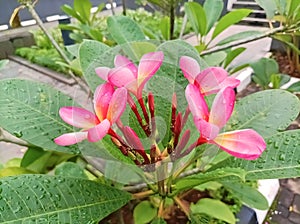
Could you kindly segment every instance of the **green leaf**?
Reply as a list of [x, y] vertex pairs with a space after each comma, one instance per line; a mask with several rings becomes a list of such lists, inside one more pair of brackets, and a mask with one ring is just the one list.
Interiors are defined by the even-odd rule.
[[211, 66], [219, 66], [225, 59], [227, 55], [225, 51], [220, 51], [218, 52], [212, 53], [208, 55], [203, 56], [203, 58], [208, 65]]
[[208, 172], [195, 174], [178, 180], [176, 184], [176, 190], [182, 191], [182, 190], [194, 187], [207, 182], [212, 181], [228, 180], [228, 178], [237, 178], [241, 180], [245, 179], [246, 172], [243, 170], [239, 168], [221, 168]]
[[170, 38], [170, 19], [169, 17], [165, 17], [161, 19], [160, 28], [161, 33], [163, 37], [165, 40], [169, 40]]
[[67, 147], [58, 146], [53, 141], [53, 139], [63, 134], [63, 133], [74, 132], [74, 128], [62, 121], [58, 113], [60, 107], [74, 105], [74, 103], [71, 98], [52, 88], [44, 84], [39, 83], [27, 80], [13, 79], [0, 80], [0, 88], [2, 91], [0, 97], [0, 105], [7, 105], [4, 107], [0, 107], [0, 126], [12, 134], [32, 144], [45, 149], [75, 154], [79, 153], [78, 147], [75, 145]]
[[243, 39], [245, 39], [251, 37], [258, 37], [264, 34], [263, 32], [259, 31], [252, 30], [250, 31], [246, 31], [235, 34], [232, 35], [223, 39], [219, 42], [218, 41], [217, 45], [221, 45], [228, 44], [228, 43]]
[[277, 63], [274, 59], [266, 58], [261, 58], [261, 59], [257, 61], [250, 64], [250, 65], [254, 72], [253, 79], [254, 81], [262, 87], [264, 88], [268, 88], [268, 86], [271, 81], [271, 75], [279, 73], [279, 67]]
[[71, 17], [75, 18], [82, 23], [84, 23], [84, 21], [82, 17], [70, 6], [65, 4], [66, 5], [64, 5], [61, 7], [62, 11]]
[[167, 222], [161, 218], [156, 218], [150, 223], [153, 224], [167, 224]]
[[264, 196], [256, 189], [247, 185], [244, 183], [233, 182], [221, 181], [222, 185], [229, 191], [237, 198], [247, 205], [252, 208], [255, 208], [261, 210], [265, 210], [269, 208], [268, 202]]
[[148, 223], [152, 220], [157, 216], [157, 208], [153, 207], [153, 206], [150, 201], [142, 201], [135, 207], [133, 213], [134, 223], [137, 224], [144, 224]]
[[247, 173], [246, 178], [248, 180], [271, 179], [279, 179], [299, 177], [300, 173], [300, 153], [299, 151], [300, 131], [299, 129], [295, 130], [281, 132], [276, 134], [271, 137], [266, 138], [267, 148], [263, 153], [259, 159], [252, 161], [232, 158], [224, 162], [221, 166], [235, 167], [239, 167], [245, 169]]
[[298, 47], [290, 41], [286, 40], [288, 39], [284, 37], [286, 35], [274, 35], [274, 38], [281, 41], [287, 45], [288, 47], [289, 48], [297, 54], [300, 55], [300, 51]]
[[135, 21], [128, 17], [124, 16], [110, 16], [112, 17], [108, 17], [107, 21], [108, 31], [111, 35], [114, 40], [120, 45], [126, 43], [136, 41], [141, 41], [145, 40], [145, 36], [142, 31], [141, 29]]
[[[0, 169], [0, 178], [11, 176], [13, 176], [25, 174], [32, 174], [36, 173], [32, 171], [22, 167], [5, 167], [7, 168]], [[1, 183], [1, 178], [0, 181]]]
[[216, 181], [211, 181], [204, 183], [193, 188], [199, 191], [201, 191], [210, 190], [215, 191], [222, 187], [222, 184]]
[[21, 223], [93, 223], [97, 222], [124, 205], [131, 199], [131, 195], [126, 192], [101, 184], [91, 181], [82, 179], [61, 177], [42, 175], [20, 175], [22, 176], [2, 178], [0, 187], [2, 191], [0, 203], [1, 213], [0, 222], [4, 224], [12, 223], [16, 224]]
[[215, 28], [213, 33], [212, 38], [213, 39], [217, 36], [227, 28], [232, 25], [241, 21], [242, 19], [250, 14], [252, 10], [246, 9], [239, 9], [232, 11], [227, 14], [220, 19]]
[[237, 48], [228, 52], [226, 57], [224, 61], [224, 65], [223, 65], [225, 69], [228, 67], [233, 60], [246, 50], [246, 48], [242, 47], [238, 47], [240, 48]]
[[191, 224], [210, 224], [211, 222], [211, 220], [212, 218], [204, 214], [196, 213], [198, 214], [191, 214], [190, 216], [190, 220]]
[[206, 14], [203, 8], [199, 3], [195, 2], [186, 2], [184, 5], [186, 16], [187, 14], [188, 19], [192, 25], [194, 31], [198, 36], [199, 34], [202, 36], [206, 35], [207, 27]]
[[273, 18], [277, 10], [277, 6], [275, 1], [273, 0], [255, 0], [258, 5], [265, 10], [266, 15], [268, 20], [273, 19]]
[[90, 0], [74, 0], [74, 9], [81, 17], [85, 24], [89, 24], [90, 18], [90, 13], [92, 6]]
[[87, 175], [85, 173], [83, 168], [77, 164], [72, 162], [66, 162], [61, 164], [55, 168], [55, 175], [58, 175], [68, 177], [74, 177], [79, 178], [88, 179]]
[[203, 7], [206, 15], [207, 23], [207, 28], [206, 33], [208, 33], [214, 25], [219, 18], [220, 18], [224, 5], [223, 1], [221, 0], [206, 0], [204, 3]]
[[204, 198], [199, 200], [196, 204], [192, 204], [190, 210], [191, 208], [191, 212], [196, 214], [199, 213], [205, 214], [214, 218], [227, 222], [231, 224], [235, 224], [236, 220], [234, 215], [230, 209], [229, 206], [222, 202], [218, 200], [208, 198]]
[[45, 151], [41, 149], [32, 148], [30, 147], [26, 152], [22, 159], [21, 166], [22, 167], [32, 170], [38, 173], [46, 173], [48, 165], [47, 162], [50, 158], [52, 154], [52, 152], [50, 151]]
[[289, 125], [297, 116], [300, 110], [300, 106], [299, 99], [295, 95], [283, 90], [276, 89], [272, 90], [267, 90], [255, 93], [248, 96], [239, 100], [235, 106], [235, 109], [233, 114], [226, 126], [226, 131], [233, 130], [237, 130], [250, 128], [255, 130], [261, 135], [265, 138], [273, 135], [279, 131], [285, 130]]
[[79, 50], [80, 44], [75, 44], [71, 45], [65, 46], [68, 52], [73, 56], [77, 58], [79, 57]]
[[299, 81], [295, 83], [294, 83], [287, 88], [286, 90], [290, 91], [291, 92], [300, 92], [300, 81]]
[[95, 73], [95, 69], [96, 67], [105, 66], [109, 66], [107, 67], [113, 66], [113, 61], [114, 57], [110, 58], [111, 62], [107, 64], [107, 58], [102, 57], [103, 54], [110, 49], [110, 47], [98, 41], [90, 40], [85, 40], [81, 45], [79, 49], [79, 58], [81, 67], [84, 77], [92, 91], [96, 89], [98, 85], [99, 85], [105, 82]]

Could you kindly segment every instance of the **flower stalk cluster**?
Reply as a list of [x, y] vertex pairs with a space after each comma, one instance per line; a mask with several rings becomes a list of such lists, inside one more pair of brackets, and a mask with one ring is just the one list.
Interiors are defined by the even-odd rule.
[[[115, 68], [102, 67], [96, 68], [96, 74], [106, 82], [98, 87], [94, 94], [94, 113], [78, 107], [62, 107], [59, 112], [62, 119], [67, 123], [82, 130], [72, 133], [63, 134], [55, 139], [56, 144], [65, 146], [78, 143], [86, 139], [91, 142], [101, 141], [108, 134], [116, 147], [126, 156], [130, 156], [137, 166], [156, 164], [166, 159], [172, 161], [184, 157], [198, 146], [204, 144], [213, 144], [235, 157], [251, 160], [258, 158], [266, 147], [264, 140], [258, 133], [250, 129], [223, 132], [222, 130], [231, 116], [233, 111], [235, 100], [234, 88], [239, 84], [239, 80], [229, 76], [224, 69], [217, 67], [210, 67], [201, 71], [198, 62], [192, 58], [185, 56], [181, 57], [179, 65], [184, 76], [189, 82], [185, 90], [185, 94], [188, 105], [184, 113], [178, 111], [176, 93], [173, 94], [171, 106], [171, 117], [169, 123], [171, 134], [168, 145], [163, 148], [159, 142], [160, 136], [158, 136], [155, 102], [155, 93], [149, 92], [145, 94], [144, 86], [159, 69], [163, 62], [164, 57], [163, 52], [151, 52], [142, 57], [138, 66], [125, 57], [120, 55], [115, 56]], [[150, 143], [147, 147], [134, 128], [123, 124], [121, 118], [127, 104]], [[194, 143], [190, 143], [191, 129], [184, 128], [190, 115], [192, 116], [195, 126], [199, 132], [199, 137]], [[206, 95], [217, 94], [210, 109], [205, 99]]]

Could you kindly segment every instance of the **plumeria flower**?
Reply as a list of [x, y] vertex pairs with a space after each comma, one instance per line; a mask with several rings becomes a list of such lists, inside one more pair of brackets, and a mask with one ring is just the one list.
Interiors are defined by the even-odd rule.
[[182, 71], [186, 79], [192, 84], [198, 86], [202, 94], [207, 95], [217, 93], [221, 89], [226, 87], [230, 87], [234, 88], [238, 86], [240, 82], [239, 80], [233, 77], [228, 76], [227, 71], [222, 68], [218, 67], [211, 67], [207, 68], [200, 72], [200, 67], [197, 61], [190, 57], [186, 56], [182, 56], [179, 63]]
[[95, 70], [99, 77], [117, 87], [124, 87], [128, 89], [132, 93], [139, 98], [142, 96], [142, 92], [144, 87], [146, 83], [157, 71], [160, 67], [162, 63], [164, 57], [163, 52], [151, 52], [143, 55], [138, 66], [138, 67], [126, 57], [119, 55], [116, 56], [114, 62], [115, 68], [111, 69], [106, 67], [99, 67]]
[[228, 153], [236, 157], [251, 160], [258, 158], [266, 148], [266, 144], [263, 138], [258, 133], [251, 129], [238, 130], [229, 132], [221, 133], [220, 132], [227, 122], [231, 115], [234, 107], [235, 97], [234, 89], [227, 87], [219, 91], [214, 100], [210, 112], [203, 96], [196, 85], [189, 84], [186, 89], [186, 98], [188, 102], [189, 108], [194, 118], [195, 125], [201, 134], [201, 136], [198, 142], [201, 143], [206, 143], [215, 144]]
[[113, 86], [109, 83], [105, 83], [97, 87], [94, 96], [94, 106], [95, 114], [89, 111], [82, 108], [74, 107], [64, 107], [60, 108], [59, 113], [61, 118], [67, 123], [82, 130], [78, 132], [64, 134], [58, 137], [54, 140], [56, 144], [64, 146], [75, 144], [82, 141], [86, 139], [91, 142], [95, 142], [101, 140], [108, 132], [111, 127], [120, 117], [125, 109], [126, 105], [127, 97], [127, 90], [124, 88], [120, 88], [115, 90]]

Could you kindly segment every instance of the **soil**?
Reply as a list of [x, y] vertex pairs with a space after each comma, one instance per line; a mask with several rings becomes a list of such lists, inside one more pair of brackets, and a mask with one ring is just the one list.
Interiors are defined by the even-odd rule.
[[296, 69], [296, 67], [291, 63], [290, 62], [287, 55], [283, 53], [279, 52], [274, 52], [273, 55], [274, 59], [278, 62], [280, 72], [284, 74], [287, 74], [293, 77], [300, 78], [300, 71]]

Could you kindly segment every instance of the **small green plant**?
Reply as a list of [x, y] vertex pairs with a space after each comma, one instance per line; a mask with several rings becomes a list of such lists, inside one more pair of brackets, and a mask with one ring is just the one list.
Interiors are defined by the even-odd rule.
[[[289, 75], [283, 74], [280, 73], [278, 64], [274, 59], [270, 58], [263, 58], [259, 60], [250, 64], [254, 72], [253, 77], [252, 75], [252, 80], [257, 84], [263, 89], [278, 89], [290, 81], [291, 77]], [[286, 90], [293, 92], [296, 91], [299, 91], [300, 87], [300, 82], [297, 82], [293, 84]]]
[[97, 40], [102, 42], [105, 41], [105, 37], [103, 33], [103, 27], [105, 23], [105, 18], [98, 16], [98, 13], [102, 11], [105, 5], [104, 3], [98, 5], [97, 10], [93, 13], [91, 13], [92, 5], [90, 0], [74, 0], [73, 8], [72, 6], [66, 4], [61, 7], [62, 11], [72, 18], [76, 19], [76, 23], [66, 24], [60, 24], [60, 29], [71, 30], [70, 38], [74, 40], [79, 43], [83, 41], [83, 39], [90, 39]]
[[280, 23], [280, 26], [287, 28], [282, 32], [277, 33], [271, 37], [284, 43], [286, 47], [286, 53], [290, 62], [290, 65], [293, 71], [294, 70], [300, 71], [300, 61], [299, 56], [300, 52], [299, 48], [300, 44], [300, 28], [299, 30], [300, 22], [300, 0], [280, 0], [282, 1], [272, 0], [268, 1], [256, 0], [257, 3], [266, 11], [267, 17], [270, 21], [270, 27], [273, 28], [272, 21], [276, 21]]

